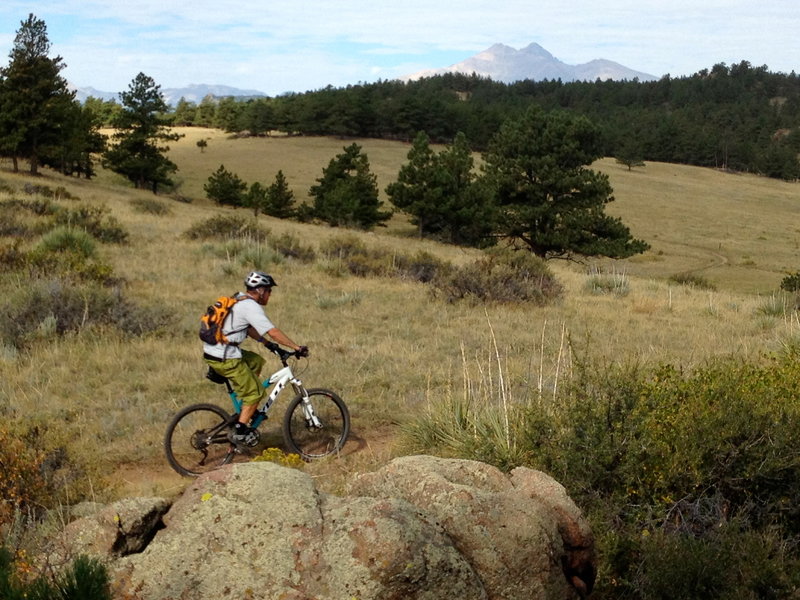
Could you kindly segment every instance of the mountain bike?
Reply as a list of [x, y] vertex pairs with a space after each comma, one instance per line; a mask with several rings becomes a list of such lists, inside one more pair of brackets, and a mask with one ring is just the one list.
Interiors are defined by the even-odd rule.
[[[263, 404], [257, 410], [250, 423], [256, 434], [253, 442], [248, 447], [256, 447], [261, 439], [257, 429], [267, 418], [276, 399], [289, 384], [296, 394], [285, 412], [281, 427], [284, 441], [290, 452], [295, 453], [305, 460], [316, 459], [338, 453], [348, 438], [350, 427], [349, 411], [343, 400], [334, 392], [322, 388], [306, 389], [293, 372], [287, 361], [292, 357], [299, 358], [295, 352], [287, 351], [270, 341], [264, 345], [281, 360], [282, 367], [262, 382], [265, 388], [272, 387]], [[209, 367], [206, 377], [216, 383], [225, 385], [234, 409], [233, 415], [216, 404], [202, 403], [185, 407], [176, 414], [168, 425], [164, 440], [165, 455], [173, 469], [184, 476], [196, 476], [229, 463], [237, 457], [247, 453], [247, 447], [229, 441], [228, 435], [238, 420], [242, 404], [227, 378], [222, 377]]]

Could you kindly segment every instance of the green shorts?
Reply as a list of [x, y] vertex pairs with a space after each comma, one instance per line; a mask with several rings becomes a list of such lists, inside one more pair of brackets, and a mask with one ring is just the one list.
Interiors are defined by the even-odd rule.
[[242, 349], [242, 358], [236, 358], [219, 361], [204, 359], [211, 368], [219, 374], [229, 379], [233, 389], [244, 405], [253, 405], [259, 403], [266, 393], [266, 389], [262, 384], [258, 377], [266, 360], [260, 355], [254, 352]]

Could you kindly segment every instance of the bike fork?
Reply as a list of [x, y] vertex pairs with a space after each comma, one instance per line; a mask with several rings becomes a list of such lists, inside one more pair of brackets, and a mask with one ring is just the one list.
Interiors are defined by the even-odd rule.
[[316, 415], [306, 389], [299, 382], [294, 385], [296, 391], [301, 397], [302, 410], [307, 426], [320, 429], [324, 426]]

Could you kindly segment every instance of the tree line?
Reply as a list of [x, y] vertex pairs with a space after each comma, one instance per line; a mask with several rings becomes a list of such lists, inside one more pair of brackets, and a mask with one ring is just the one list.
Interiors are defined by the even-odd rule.
[[528, 81], [506, 84], [464, 74], [447, 74], [412, 82], [390, 81], [326, 88], [305, 93], [243, 100], [207, 97], [198, 104], [181, 99], [172, 112], [175, 124], [217, 127], [226, 131], [263, 135], [275, 130], [292, 134], [413, 140], [417, 133], [424, 130], [433, 142], [450, 143], [460, 131], [465, 134], [473, 150], [483, 150], [504, 121], [521, 116], [532, 103], [546, 110], [565, 110], [586, 116], [600, 128], [603, 155], [729, 169], [791, 180], [800, 178], [800, 78], [795, 74], [772, 73], [766, 66], [756, 67], [746, 61], [730, 66], [721, 63], [687, 77], [673, 78], [667, 75], [655, 82], [597, 80], [593, 82]]

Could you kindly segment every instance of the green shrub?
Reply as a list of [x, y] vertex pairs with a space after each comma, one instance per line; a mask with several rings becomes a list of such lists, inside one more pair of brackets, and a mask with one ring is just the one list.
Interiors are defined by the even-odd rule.
[[83, 229], [99, 241], [107, 243], [117, 243], [121, 244], [127, 242], [128, 234], [114, 217], [107, 215], [108, 209], [104, 206], [83, 205], [73, 208], [61, 208], [54, 213], [54, 219], [55, 225], [62, 225], [72, 228]]
[[40, 337], [51, 334], [60, 335], [93, 327], [112, 327], [132, 335], [142, 335], [153, 332], [167, 325], [173, 320], [173, 315], [161, 305], [149, 307], [136, 305], [113, 290], [91, 283], [77, 284], [58, 279], [34, 280], [34, 281], [12, 293], [0, 305], [0, 341], [15, 348], [23, 348]]
[[410, 257], [402, 255], [395, 257], [395, 267], [400, 277], [424, 283], [429, 283], [440, 277], [444, 277], [452, 271], [452, 266], [449, 262], [444, 261], [425, 251], [419, 251], [414, 256]]
[[21, 200], [13, 198], [0, 203], [0, 236], [5, 236], [23, 238], [31, 238], [40, 233], [49, 229], [52, 224], [36, 218], [51, 215], [57, 210], [57, 206], [49, 200]]
[[385, 276], [403, 278], [428, 283], [450, 271], [451, 265], [426, 252], [421, 251], [411, 256], [381, 248], [369, 248], [355, 235], [345, 235], [329, 239], [320, 246], [322, 255], [342, 266], [347, 273], [363, 277], [372, 276]]
[[161, 216], [168, 215], [172, 212], [168, 206], [162, 202], [154, 199], [141, 198], [137, 198], [130, 201], [131, 204], [135, 211], [142, 213], [151, 214]]
[[47, 572], [30, 581], [19, 576], [15, 567], [14, 555], [4, 547], [0, 546], [0, 599], [5, 600], [112, 600], [109, 575], [106, 568], [100, 561], [83, 555], [76, 558], [69, 567], [60, 573]]
[[681, 274], [676, 274], [669, 277], [669, 281], [678, 285], [697, 288], [698, 289], [712, 291], [716, 290], [716, 286], [711, 282], [705, 278], [699, 275], [690, 273], [679, 273]]
[[603, 560], [593, 598], [738, 598], [785, 597], [798, 587], [800, 560], [795, 549], [800, 533], [800, 360], [792, 353], [753, 364], [726, 359], [687, 373], [670, 365], [647, 371], [637, 366], [591, 366], [580, 362], [555, 402], [543, 406], [534, 396], [504, 406], [494, 397], [457, 402], [445, 397], [403, 431], [409, 450], [476, 458], [508, 470], [520, 464], [549, 472], [568, 489], [572, 498], [587, 512]]
[[252, 270], [269, 270], [270, 265], [281, 264], [284, 259], [283, 255], [279, 253], [269, 246], [261, 243], [245, 243], [237, 256], [238, 261], [242, 267]]
[[95, 259], [96, 247], [94, 238], [85, 231], [68, 227], [58, 227], [43, 236], [39, 243], [29, 252], [22, 257], [23, 264], [34, 278], [42, 277], [47, 278], [59, 277], [65, 280], [90, 281], [106, 284], [113, 283], [112, 276], [113, 271], [111, 266]]
[[0, 266], [3, 271], [10, 272], [19, 270], [27, 263], [27, 256], [25, 252], [20, 249], [20, 239], [9, 243], [0, 243]]
[[337, 308], [348, 305], [357, 305], [361, 302], [362, 298], [361, 292], [356, 291], [351, 293], [347, 293], [343, 292], [337, 296], [333, 296], [317, 295], [316, 300], [316, 304], [319, 308], [324, 309]]
[[227, 240], [237, 238], [248, 238], [260, 242], [266, 241], [269, 231], [258, 225], [256, 221], [237, 216], [217, 215], [194, 225], [183, 234], [189, 239], [210, 239]]
[[5, 424], [0, 424], [0, 464], [4, 476], [0, 480], [0, 526], [9, 523], [16, 513], [21, 512], [26, 513], [33, 509], [39, 510], [48, 494], [48, 486], [42, 471], [42, 467], [44, 460], [44, 453], [30, 446], [22, 439], [11, 433]]
[[785, 277], [784, 277], [780, 284], [780, 288], [785, 291], [790, 292], [796, 292], [800, 291], [800, 271], [799, 271]]
[[587, 279], [585, 287], [588, 292], [594, 294], [610, 294], [621, 297], [627, 295], [630, 291], [629, 279], [625, 274], [614, 271], [607, 273], [598, 271], [591, 274]]
[[377, 276], [390, 276], [395, 275], [394, 254], [381, 248], [369, 248], [357, 237], [353, 235], [344, 235], [327, 240], [322, 244], [320, 250], [325, 257], [340, 264], [349, 273], [360, 277]]
[[270, 245], [279, 253], [284, 257], [294, 259], [304, 263], [308, 263], [313, 262], [316, 258], [316, 253], [312, 246], [304, 246], [294, 235], [285, 233], [280, 236], [270, 241]]
[[27, 225], [19, 221], [16, 215], [11, 214], [9, 215], [2, 215], [2, 221], [0, 221], [0, 236], [22, 238], [31, 237], [35, 234]]
[[94, 238], [84, 230], [76, 229], [69, 227], [62, 226], [54, 229], [43, 236], [36, 248], [37, 251], [46, 252], [72, 252], [86, 259], [93, 257], [96, 253], [96, 248]]
[[485, 257], [463, 267], [449, 269], [433, 281], [435, 295], [442, 297], [449, 302], [464, 300], [476, 302], [530, 302], [539, 305], [544, 305], [555, 300], [561, 296], [562, 288], [550, 271], [544, 261], [527, 251], [507, 249], [493, 249], [486, 252]]
[[78, 199], [62, 186], [60, 186], [54, 189], [44, 185], [38, 185], [27, 183], [23, 186], [23, 190], [26, 194], [33, 195], [38, 195], [46, 198], [58, 200], [65, 199], [73, 200]]
[[736, 522], [721, 525], [701, 537], [684, 534], [676, 534], [657, 530], [642, 538], [640, 549], [642, 559], [637, 572], [633, 574], [634, 590], [641, 597], [656, 600], [673, 600], [677, 598], [689, 600], [704, 600], [738, 598], [789, 598], [796, 587], [798, 561], [790, 549], [770, 532], [761, 533], [740, 527]]
[[756, 309], [756, 313], [764, 316], [781, 318], [786, 316], [794, 310], [796, 301], [795, 297], [787, 293], [782, 293], [778, 294], [774, 294], [763, 300]]
[[367, 254], [367, 247], [357, 236], [351, 235], [342, 235], [344, 236], [332, 237], [321, 244], [320, 250], [326, 258], [343, 260], [352, 256], [363, 255]]

